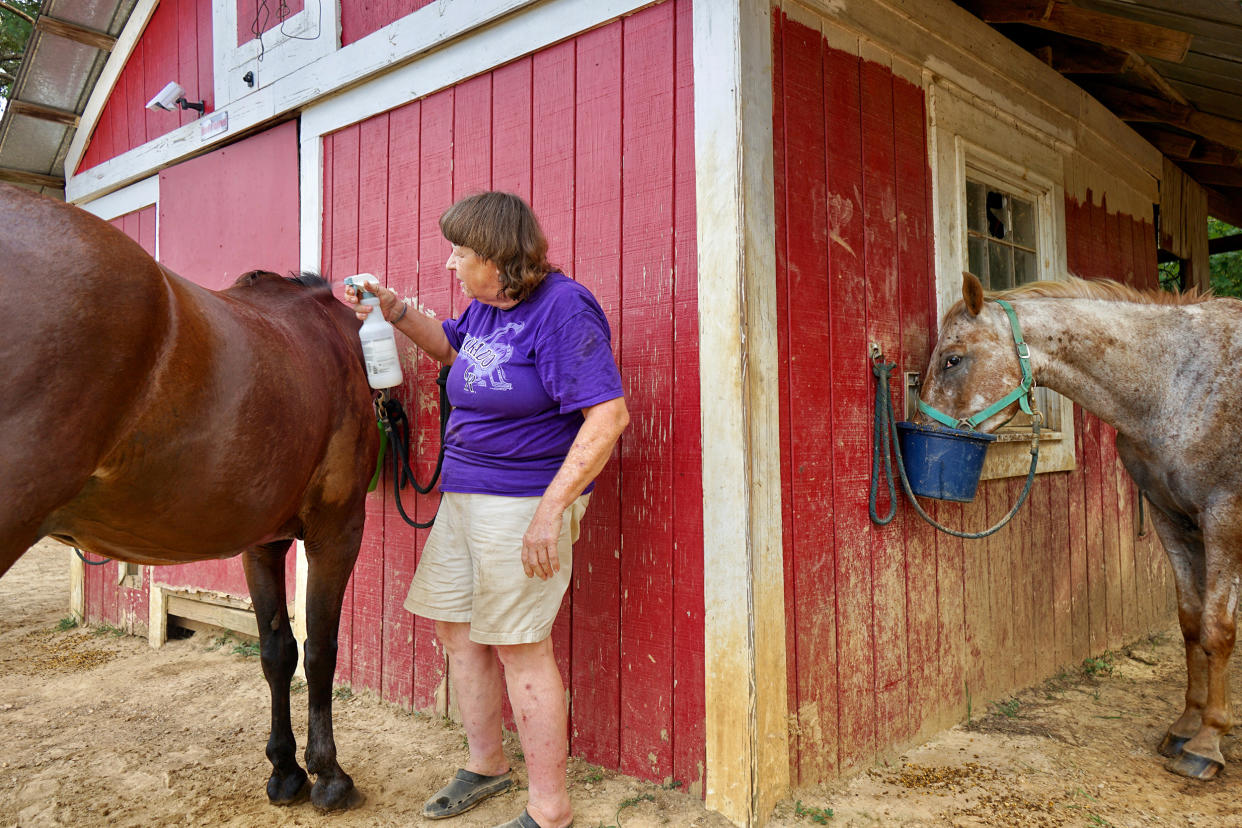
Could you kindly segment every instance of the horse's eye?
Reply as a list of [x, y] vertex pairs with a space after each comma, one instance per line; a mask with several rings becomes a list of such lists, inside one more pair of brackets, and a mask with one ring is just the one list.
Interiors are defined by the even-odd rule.
[[945, 370], [950, 369], [956, 366], [960, 363], [961, 359], [959, 355], [954, 354], [948, 356], [945, 360]]

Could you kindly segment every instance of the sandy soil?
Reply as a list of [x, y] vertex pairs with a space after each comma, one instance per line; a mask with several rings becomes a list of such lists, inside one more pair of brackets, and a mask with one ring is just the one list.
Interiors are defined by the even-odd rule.
[[[95, 629], [57, 629], [67, 612], [67, 568], [64, 547], [46, 543], [29, 552], [0, 581], [0, 826], [72, 825], [87, 828], [138, 826], [444, 826], [420, 818], [421, 803], [466, 756], [461, 730], [451, 722], [404, 713], [365, 694], [339, 697], [335, 707], [339, 758], [367, 797], [362, 807], [345, 814], [321, 816], [308, 804], [276, 809], [265, 802], [268, 696], [256, 657], [234, 653], [237, 642], [199, 634], [153, 652], [144, 640]], [[1237, 779], [1242, 770], [1242, 748], [1232, 735], [1223, 746], [1231, 765], [1215, 783], [1193, 783], [1166, 773], [1153, 750], [1183, 694], [1180, 646], [1172, 629], [1082, 671], [1030, 689], [886, 764], [834, 785], [800, 790], [777, 808], [769, 824], [776, 826], [1242, 826], [1242, 804]], [[574, 759], [569, 771], [578, 828], [660, 826], [724, 828], [730, 824], [689, 794], [637, 781]], [[454, 828], [488, 828], [515, 816], [525, 801], [520, 787], [446, 824]], [[305, 694], [294, 695], [295, 733], [305, 734]]]

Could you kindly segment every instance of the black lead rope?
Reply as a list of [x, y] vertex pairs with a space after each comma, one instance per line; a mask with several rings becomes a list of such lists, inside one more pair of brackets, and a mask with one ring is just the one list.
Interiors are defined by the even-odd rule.
[[[891, 455], [895, 455], [902, 487], [910, 503], [921, 518], [940, 531], [965, 539], [981, 539], [997, 532], [1011, 520], [1025, 501], [1033, 484], [1038, 458], [1038, 438], [1041, 420], [1037, 415], [1032, 422], [1032, 458], [1024, 489], [1009, 513], [992, 527], [981, 532], [963, 532], [941, 525], [922, 508], [911, 489], [906, 473], [892, 407], [888, 378], [896, 363], [883, 362], [882, 355], [877, 354], [873, 361], [872, 368], [877, 380], [875, 401], [872, 475], [869, 502], [871, 520], [879, 525], [886, 525], [894, 519], [897, 510]], [[882, 517], [877, 514], [876, 501], [881, 453], [890, 501], [889, 513]]]
[[440, 446], [433, 475], [425, 486], [418, 483], [409, 463], [409, 450], [410, 428], [408, 418], [401, 403], [395, 399], [385, 399], [382, 404], [384, 413], [382, 424], [387, 432], [392, 450], [392, 473], [394, 484], [394, 498], [399, 514], [408, 525], [418, 529], [430, 528], [434, 524], [435, 514], [426, 522], [415, 521], [405, 512], [399, 492], [409, 483], [418, 494], [428, 494], [433, 490], [439, 478], [444, 460], [446, 427], [451, 410], [446, 387], [450, 366], [442, 366], [436, 381], [440, 391]]
[[81, 561], [90, 566], [100, 566], [110, 562], [112, 559], [106, 558], [100, 561], [91, 561], [86, 558], [81, 550], [76, 547], [73, 547], [75, 552]]

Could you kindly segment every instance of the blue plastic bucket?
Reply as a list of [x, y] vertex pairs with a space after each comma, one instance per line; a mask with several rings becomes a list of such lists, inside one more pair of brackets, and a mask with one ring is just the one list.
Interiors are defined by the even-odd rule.
[[897, 425], [906, 474], [912, 490], [916, 495], [949, 501], [966, 502], [974, 499], [988, 445], [997, 439], [995, 435], [956, 429], [936, 424], [924, 425], [900, 421]]

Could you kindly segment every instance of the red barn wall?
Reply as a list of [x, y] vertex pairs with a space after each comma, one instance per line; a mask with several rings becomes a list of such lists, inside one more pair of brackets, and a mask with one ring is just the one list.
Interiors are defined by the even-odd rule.
[[257, 38], [258, 34], [280, 28], [283, 21], [304, 10], [305, 0], [282, 0], [273, 6], [266, 0], [236, 0], [237, 44], [240, 45]]
[[188, 100], [205, 102], [208, 113], [214, 109], [214, 83], [211, 3], [198, 0], [164, 0], [157, 7], [122, 71], [102, 111], [75, 175], [193, 121], [200, 116], [195, 110], [151, 111], [144, 107], [169, 81], [176, 80], [184, 89]]
[[[967, 704], [981, 705], [1168, 622], [1171, 605], [1161, 548], [1151, 536], [1138, 539], [1134, 486], [1118, 462], [1110, 428], [1076, 411], [1078, 469], [1038, 475], [1028, 503], [1007, 528], [983, 541], [965, 541], [934, 531], [903, 503], [891, 525], [874, 527], [868, 513], [873, 393], [868, 344], [875, 340], [900, 370], [923, 371], [935, 336], [935, 278], [925, 102], [922, 90], [881, 65], [830, 47], [819, 32], [777, 13], [774, 32], [774, 141], [782, 473], [792, 779], [808, 785], [858, 768], [964, 716]], [[1066, 205], [1071, 271], [1151, 283], [1157, 263], [1150, 224], [1098, 208]], [[949, 526], [977, 531], [997, 522], [1017, 499], [1023, 479], [985, 481], [970, 504], [928, 501], [930, 514]]]
[[341, 29], [342, 47], [351, 44], [397, 20], [431, 4], [434, 0], [390, 0], [385, 3], [354, 3], [346, 2], [341, 4]]
[[[575, 756], [646, 779], [679, 781], [701, 791], [704, 761], [702, 530], [690, 3], [669, 0], [324, 138], [324, 268], [335, 279], [366, 271], [445, 317], [462, 312], [467, 302], [443, 264], [450, 248], [439, 233], [437, 218], [456, 198], [488, 188], [513, 190], [531, 201], [550, 239], [550, 257], [593, 291], [608, 314], [633, 422], [598, 482], [574, 556], [573, 582], [553, 634], [571, 702], [571, 748]], [[386, 485], [370, 498], [363, 550], [346, 596], [337, 678], [411, 708], [443, 710], [444, 661], [429, 621], [410, 616], [401, 606], [426, 535], [403, 524]], [[406, 382], [397, 393], [414, 419], [418, 476], [428, 477], [438, 442], [434, 365], [408, 348], [405, 361]], [[419, 521], [433, 514], [437, 501], [404, 492], [403, 503]]]

